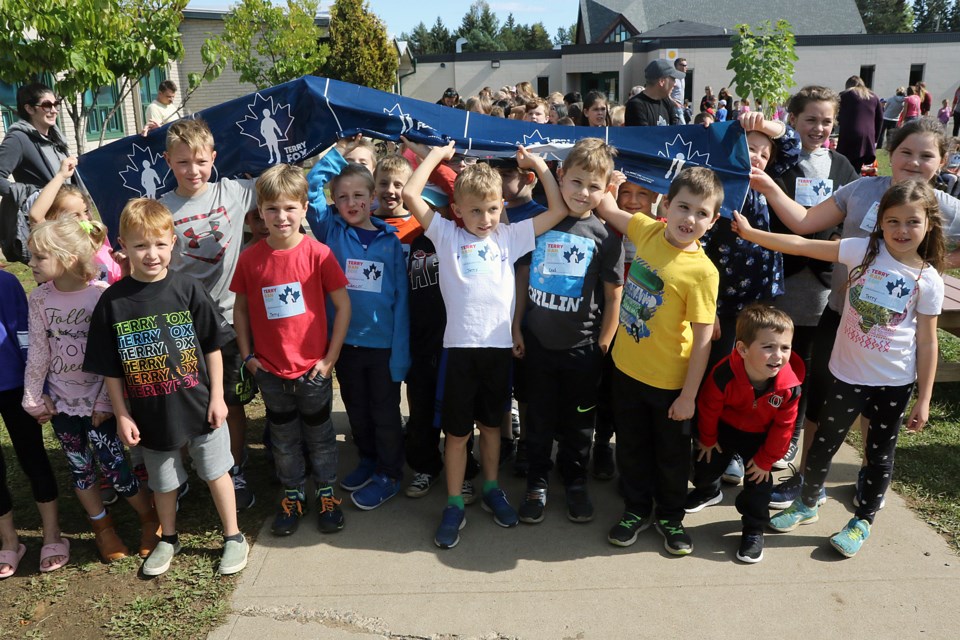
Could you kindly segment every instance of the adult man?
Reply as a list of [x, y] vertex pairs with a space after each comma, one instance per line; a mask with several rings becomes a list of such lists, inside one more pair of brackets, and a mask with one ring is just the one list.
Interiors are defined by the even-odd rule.
[[669, 97], [677, 80], [684, 78], [685, 74], [678, 70], [668, 61], [664, 59], [658, 59], [649, 63], [645, 69], [645, 88], [625, 103], [625, 126], [660, 126], [675, 125], [680, 123], [674, 103]]
[[157, 98], [147, 106], [145, 114], [146, 123], [141, 135], [145, 135], [149, 131], [178, 118], [177, 113], [178, 109], [174, 102], [177, 91], [177, 86], [172, 80], [164, 80], [159, 85]]
[[687, 67], [687, 60], [684, 58], [677, 58], [674, 62], [674, 68], [684, 76], [677, 79], [671, 91], [670, 96], [674, 104], [677, 115], [679, 120], [679, 124], [687, 124], [683, 111], [683, 104], [685, 92], [685, 79]]

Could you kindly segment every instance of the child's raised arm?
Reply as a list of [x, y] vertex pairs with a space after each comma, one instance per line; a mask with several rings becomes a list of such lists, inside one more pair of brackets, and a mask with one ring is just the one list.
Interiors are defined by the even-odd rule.
[[569, 215], [569, 211], [564, 201], [558, 185], [544, 159], [527, 151], [524, 147], [518, 146], [516, 158], [519, 169], [533, 170], [542, 184], [547, 199], [548, 209], [533, 218], [534, 231], [535, 235], [539, 235], [551, 229], [564, 218]]
[[620, 209], [613, 194], [609, 192], [604, 195], [599, 205], [595, 211], [600, 218], [622, 235], [626, 235], [630, 220], [634, 215]]
[[771, 250], [792, 255], [799, 255], [827, 262], [838, 262], [840, 241], [808, 239], [798, 235], [773, 233], [752, 228], [747, 220], [740, 213], [735, 211], [733, 215], [732, 229], [744, 239]]
[[40, 192], [29, 211], [29, 222], [31, 226], [43, 222], [59, 191], [67, 179], [73, 176], [77, 165], [77, 159], [74, 155], [64, 159], [61, 164], [60, 168], [53, 178]]
[[428, 228], [434, 215], [434, 211], [422, 197], [422, 193], [432, 172], [442, 161], [452, 159], [454, 152], [454, 140], [444, 147], [433, 147], [413, 173], [403, 188], [402, 195], [404, 206], [417, 220], [424, 229]]
[[799, 234], [810, 234], [829, 229], [842, 223], [845, 217], [844, 212], [838, 207], [834, 198], [830, 197], [808, 210], [790, 198], [775, 182], [771, 177], [762, 170], [753, 167], [751, 173], [750, 188], [764, 195], [770, 207], [780, 220], [793, 232]]

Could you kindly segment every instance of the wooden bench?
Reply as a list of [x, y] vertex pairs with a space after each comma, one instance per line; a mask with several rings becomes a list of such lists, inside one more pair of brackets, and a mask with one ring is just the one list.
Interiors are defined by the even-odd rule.
[[[944, 299], [942, 311], [938, 321], [938, 327], [960, 338], [960, 279], [949, 275], [944, 275]], [[935, 382], [951, 382], [960, 381], [960, 362], [945, 362], [939, 359]]]

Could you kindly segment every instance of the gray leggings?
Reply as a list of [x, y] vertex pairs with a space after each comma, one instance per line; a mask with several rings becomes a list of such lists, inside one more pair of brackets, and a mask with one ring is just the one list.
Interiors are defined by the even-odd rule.
[[810, 448], [803, 476], [802, 501], [809, 507], [815, 507], [829, 470], [832, 459], [852, 425], [861, 413], [870, 419], [865, 450], [867, 463], [861, 502], [856, 511], [856, 517], [872, 523], [892, 476], [896, 443], [906, 407], [912, 395], [913, 384], [898, 386], [878, 386], [852, 385], [833, 378], [822, 409], [815, 439]]

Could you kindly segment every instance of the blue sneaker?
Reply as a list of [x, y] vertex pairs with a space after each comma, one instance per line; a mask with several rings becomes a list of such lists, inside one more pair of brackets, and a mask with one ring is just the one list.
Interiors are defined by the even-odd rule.
[[770, 528], [779, 532], [787, 532], [792, 531], [801, 525], [811, 524], [817, 522], [819, 518], [818, 513], [818, 507], [808, 508], [799, 498], [794, 502], [788, 508], [772, 517], [769, 524]]
[[[780, 510], [788, 508], [793, 502], [799, 499], [803, 485], [803, 475], [796, 473], [774, 486], [771, 494], [769, 508]], [[818, 499], [817, 506], [821, 506], [826, 503], [827, 496], [825, 487], [822, 487]]]
[[[856, 484], [856, 490], [853, 499], [853, 504], [856, 508], [861, 506], [865, 476], [866, 471], [866, 467], [861, 467], [858, 473]], [[885, 496], [881, 496], [881, 500], [879, 505], [877, 508], [878, 511], [885, 507]]]
[[447, 505], [443, 512], [441, 522], [436, 532], [434, 541], [437, 547], [444, 549], [454, 548], [460, 540], [459, 532], [465, 525], [465, 510], [459, 508], [453, 505]]
[[348, 491], [355, 491], [363, 487], [371, 481], [376, 469], [376, 460], [371, 458], [365, 458], [361, 457], [359, 462], [357, 468], [350, 472], [340, 483], [342, 488]]
[[722, 475], [722, 480], [730, 484], [737, 485], [742, 484], [745, 472], [743, 460], [739, 454], [735, 454], [732, 458], [726, 469]]
[[853, 517], [842, 530], [830, 538], [830, 543], [839, 553], [848, 558], [854, 557], [870, 534], [870, 523], [864, 520]]
[[390, 478], [383, 474], [377, 473], [372, 476], [371, 480], [360, 489], [356, 491], [351, 495], [351, 499], [355, 506], [363, 510], [371, 510], [376, 508], [397, 494], [400, 489], [400, 484], [399, 480]]
[[482, 495], [482, 506], [484, 510], [494, 514], [494, 520], [497, 525], [506, 528], [514, 527], [518, 524], [519, 520], [517, 513], [508, 503], [504, 491], [498, 487]]

